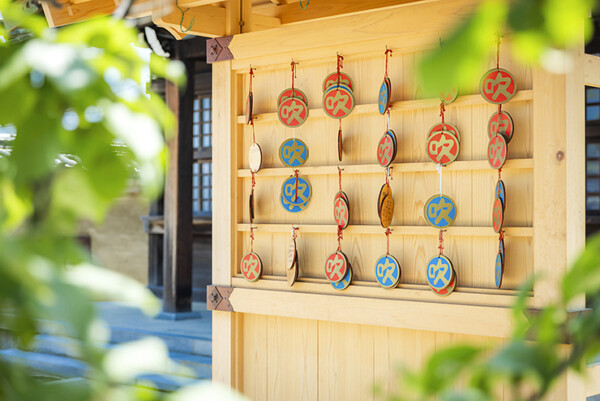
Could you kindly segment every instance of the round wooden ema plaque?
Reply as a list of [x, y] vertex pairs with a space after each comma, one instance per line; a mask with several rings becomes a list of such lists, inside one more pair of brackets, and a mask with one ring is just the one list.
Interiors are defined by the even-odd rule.
[[434, 133], [428, 138], [427, 145], [427, 153], [432, 162], [438, 164], [447, 165], [455, 161], [459, 153], [460, 144], [456, 136], [449, 131], [439, 131]]
[[349, 204], [345, 198], [341, 196], [339, 197], [334, 198], [334, 219], [336, 223], [341, 229], [345, 229], [349, 223]]
[[246, 107], [245, 118], [246, 116], [246, 124], [250, 124], [252, 118], [253, 108], [253, 94], [254, 93], [250, 92], [247, 98]]
[[394, 152], [392, 157], [392, 161], [396, 159], [395, 158], [397, 154], [398, 146], [397, 139], [396, 135], [394, 131], [390, 129], [385, 133], [388, 135], [392, 138], [394, 146], [393, 147]]
[[377, 159], [379, 164], [383, 167], [388, 167], [393, 161], [396, 151], [396, 144], [394, 138], [395, 136], [393, 132], [388, 130], [382, 137], [378, 143], [377, 154]]
[[427, 280], [430, 287], [434, 290], [441, 290], [447, 288], [451, 283], [453, 276], [453, 267], [451, 262], [444, 254], [431, 258], [427, 265]]
[[382, 83], [379, 91], [378, 102], [378, 109], [380, 114], [382, 114], [382, 115], [386, 113], [388, 108], [389, 108], [389, 102], [390, 88], [388, 84], [388, 80], [384, 79], [383, 83]]
[[250, 170], [256, 174], [261, 168], [262, 164], [262, 152], [260, 147], [257, 143], [253, 143], [249, 149], [248, 157]]
[[509, 72], [503, 69], [491, 69], [484, 74], [480, 82], [480, 92], [485, 100], [493, 104], [502, 104], [507, 102], [513, 98], [517, 91], [517, 86], [513, 75]]
[[498, 289], [501, 288], [504, 270], [504, 259], [501, 253], [499, 252], [496, 257], [495, 266], [495, 284]]
[[505, 259], [505, 250], [504, 239], [500, 239], [502, 240], [499, 240], [499, 252], [502, 256], [503, 258], [503, 262]]
[[378, 198], [378, 215], [381, 220], [381, 211], [384, 199], [388, 196], [391, 196], [392, 194], [391, 188], [389, 184], [387, 183], [383, 185], [382, 184]]
[[293, 286], [293, 284], [297, 281], [299, 272], [298, 257], [297, 253], [295, 253], [295, 260], [294, 260], [292, 268], [286, 270], [287, 282], [289, 286]]
[[495, 197], [500, 199], [504, 208], [506, 205], [506, 193], [505, 186], [502, 180], [498, 180], [496, 185], [495, 192]]
[[492, 220], [494, 231], [499, 234], [503, 226], [504, 214], [504, 209], [502, 204], [502, 200], [499, 198], [495, 198], [492, 215]]
[[426, 221], [432, 226], [441, 229], [448, 227], [454, 222], [457, 212], [456, 205], [450, 197], [443, 195], [434, 195], [425, 203], [424, 210], [424, 216]]
[[309, 112], [308, 106], [301, 99], [297, 98], [287, 98], [282, 101], [278, 109], [278, 117], [282, 124], [290, 128], [296, 128], [302, 125], [306, 120], [308, 116]]
[[254, 200], [254, 195], [252, 192], [249, 197], [249, 212], [250, 222], [252, 223], [255, 217]]
[[490, 118], [488, 122], [488, 134], [490, 138], [492, 138], [497, 135], [502, 135], [505, 139], [508, 144], [512, 138], [514, 134], [514, 123], [512, 118], [508, 112], [502, 111], [500, 112], [495, 112]]
[[457, 283], [457, 277], [456, 273], [453, 268], [453, 276], [451, 281], [449, 285], [445, 289], [439, 290], [438, 290], [431, 288], [432, 290], [436, 295], [444, 297], [449, 295], [453, 292], [456, 287]]
[[287, 138], [281, 145], [279, 149], [279, 157], [283, 164], [290, 167], [298, 167], [303, 165], [307, 160], [309, 153], [307, 145], [301, 140], [292, 138]]
[[348, 262], [346, 257], [341, 251], [336, 251], [329, 255], [325, 262], [325, 274], [328, 280], [333, 283], [337, 283], [341, 281], [345, 276], [348, 270]]
[[240, 268], [242, 274], [246, 280], [253, 282], [257, 281], [260, 277], [262, 273], [262, 262], [260, 258], [257, 254], [253, 252], [249, 252], [243, 257], [241, 261]]
[[394, 207], [394, 203], [393, 198], [391, 193], [384, 198], [381, 205], [380, 222], [383, 228], [387, 228], [390, 226], [393, 219]]
[[287, 268], [288, 270], [292, 269], [297, 259], [297, 252], [296, 243], [295, 239], [292, 239], [290, 243], [289, 252], [288, 250]]
[[495, 169], [500, 169], [504, 164], [506, 160], [507, 156], [508, 149], [506, 141], [502, 135], [496, 135], [490, 139], [488, 146], [488, 161], [491, 167]]
[[429, 129], [427, 137], [430, 138], [433, 134], [438, 132], [447, 131], [453, 134], [458, 140], [459, 143], [461, 139], [461, 136], [458, 128], [454, 125], [446, 122], [442, 123], [441, 122], [434, 125]]
[[401, 269], [399, 263], [396, 258], [390, 255], [383, 255], [376, 261], [375, 272], [376, 279], [380, 286], [384, 288], [393, 288], [397, 286], [400, 280], [401, 274]]
[[449, 104], [455, 101], [458, 95], [458, 89], [455, 85], [455, 87], [452, 87], [449, 91], [445, 92], [440, 92], [440, 100], [444, 102], [445, 104]]
[[288, 88], [283, 91], [279, 94], [277, 105], [279, 109], [279, 107], [283, 101], [287, 99], [292, 97], [297, 98], [301, 100], [308, 106], [308, 99], [304, 92], [299, 89], [295, 88], [292, 91], [292, 88]]
[[345, 290], [350, 284], [352, 280], [352, 274], [353, 276], [352, 268], [353, 267], [349, 266], [346, 274], [342, 280], [336, 283], [334, 282], [330, 282], [333, 287], [337, 290]]
[[325, 93], [323, 97], [323, 109], [326, 115], [335, 119], [340, 119], [349, 115], [354, 107], [354, 97], [352, 91], [347, 86], [341, 85], [333, 85]]
[[338, 145], [338, 159], [341, 163], [342, 159], [343, 149], [342, 130], [340, 128], [338, 131], [338, 139], [337, 137]]
[[307, 206], [311, 196], [312, 190], [308, 180], [298, 176], [297, 189], [296, 186], [296, 177], [290, 175], [284, 182], [282, 186], [281, 197], [280, 196], [281, 203], [285, 210], [294, 213], [303, 211]]
[[341, 197], [345, 199], [348, 204], [349, 204], [349, 200], [347, 195], [344, 191], [340, 191], [338, 192], [337, 192], [334, 198], [334, 201], [338, 199], [337, 198]]
[[[337, 72], [335, 72], [330, 74], [324, 79], [323, 84], [323, 92], [327, 91], [331, 86], [338, 84], [338, 76]], [[339, 75], [339, 84], [347, 86], [353, 92], [354, 86], [352, 79], [346, 74], [342, 72]]]

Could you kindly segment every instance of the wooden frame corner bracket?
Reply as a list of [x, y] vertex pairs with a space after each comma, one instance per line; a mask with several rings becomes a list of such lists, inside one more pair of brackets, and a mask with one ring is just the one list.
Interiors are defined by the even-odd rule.
[[233, 287], [207, 286], [207, 309], [210, 310], [224, 311], [233, 312], [233, 308], [229, 300], [229, 298], [233, 291]]
[[207, 40], [206, 44], [207, 48], [206, 55], [207, 53], [207, 63], [212, 63], [221, 61], [232, 60], [235, 58], [229, 48], [229, 44], [230, 44], [234, 36], [226, 36], [224, 37], [220, 37]]

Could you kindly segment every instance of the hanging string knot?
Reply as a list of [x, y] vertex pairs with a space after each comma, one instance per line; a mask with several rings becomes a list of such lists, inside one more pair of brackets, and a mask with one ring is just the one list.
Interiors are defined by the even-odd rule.
[[297, 76], [296, 73], [296, 64], [292, 59], [291, 65], [291, 69], [292, 87], [292, 97], [295, 97], [294, 87], [295, 83], [295, 80]]
[[253, 69], [250, 65], [249, 74], [249, 93], [252, 93], [252, 85], [254, 74], [254, 67]]
[[392, 231], [389, 227], [388, 227], [385, 232], [387, 244], [386, 252], [386, 256], [390, 255], [389, 254], [389, 250], [390, 246], [389, 247], [390, 241], [390, 235]]
[[444, 239], [443, 238], [443, 233], [447, 230], [440, 230], [439, 233], [439, 247], [438, 245], [439, 252], [439, 256], [442, 256], [443, 254], [443, 250], [444, 248], [443, 243]]
[[440, 104], [440, 115], [442, 122], [442, 129], [445, 130], [445, 110], [446, 112], [445, 106], [445, 102], [443, 99]]
[[295, 195], [294, 202], [297, 202], [298, 196], [298, 183], [299, 185], [298, 170], [296, 169], [294, 170], [295, 180]]
[[297, 237], [297, 233], [298, 227], [296, 226], [292, 226], [291, 231], [292, 239], [294, 239], [294, 241]]
[[387, 48], [387, 46], [386, 45], [385, 58], [386, 56], [385, 71], [385, 76], [387, 79], [388, 75], [388, 57], [392, 57], [392, 50]]
[[338, 166], [339, 183], [339, 190], [341, 193], [342, 189], [342, 171], [343, 169]]

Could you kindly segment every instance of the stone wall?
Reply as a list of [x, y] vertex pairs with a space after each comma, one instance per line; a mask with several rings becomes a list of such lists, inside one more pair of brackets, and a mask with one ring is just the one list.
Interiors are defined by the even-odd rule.
[[89, 235], [91, 240], [91, 250], [93, 258], [107, 268], [124, 274], [146, 285], [148, 280], [148, 235], [144, 231], [144, 226], [140, 216], [148, 214], [149, 201], [136, 192], [131, 192], [119, 199], [112, 208], [102, 224], [89, 226], [83, 229], [83, 234]]

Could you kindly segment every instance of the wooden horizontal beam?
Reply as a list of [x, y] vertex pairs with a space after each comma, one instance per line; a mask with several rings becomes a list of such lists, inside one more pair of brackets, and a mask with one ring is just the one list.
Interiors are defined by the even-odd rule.
[[[429, 286], [425, 284], [416, 284], [400, 283], [396, 288], [383, 290], [376, 282], [353, 280], [350, 286], [343, 291], [343, 295], [353, 297], [389, 299], [411, 301], [434, 302], [440, 303], [440, 297], [432, 292]], [[242, 275], [232, 277], [232, 285], [237, 288], [247, 288], [268, 290], [340, 295], [340, 292], [332, 287], [330, 282], [326, 279], [299, 277], [293, 287], [289, 287], [286, 276], [262, 275], [259, 281], [252, 283], [248, 282]], [[454, 304], [507, 307], [511, 307], [515, 301], [515, 297], [519, 294], [519, 290], [513, 290], [490, 288], [480, 288], [460, 287], [460, 279], [458, 285], [452, 295], [443, 299], [443, 303]], [[532, 299], [534, 293], [530, 292], [528, 297]]]
[[[487, 227], [457, 226], [446, 227], [446, 235], [451, 236], [484, 237], [497, 237], [498, 235], [491, 226]], [[390, 226], [393, 235], [430, 236], [439, 236], [439, 229], [429, 226]], [[293, 224], [303, 233], [321, 233], [337, 234], [338, 227], [333, 224], [329, 225], [307, 224]], [[289, 234], [292, 224], [262, 224], [258, 223], [253, 225], [255, 234], [266, 233], [287, 233]], [[349, 225], [344, 231], [345, 234], [370, 234], [381, 235], [385, 230], [379, 225]], [[533, 227], [504, 227], [505, 236], [516, 237], [533, 237]], [[251, 225], [244, 223], [238, 223], [237, 228], [238, 232], [249, 232]]]
[[600, 88], [600, 57], [588, 54], [586, 54], [584, 58], [584, 81], [586, 86], [591, 86]]
[[[363, 11], [399, 5], [414, 2], [416, 0], [371, 0], [367, 1], [361, 0], [356, 0], [352, 1], [346, 0], [311, 0], [310, 5], [304, 10], [300, 11], [297, 2], [276, 7], [276, 11], [279, 15], [283, 24], [288, 24], [306, 21], [314, 21], [332, 17], [355, 14]], [[307, 1], [303, 0], [304, 4]]]
[[91, 19], [112, 14], [117, 6], [113, 0], [96, 0], [73, 4], [70, 3], [66, 0], [57, 0], [61, 5], [59, 8], [48, 2], [42, 1], [42, 8], [49, 26], [56, 27]]
[[[473, 160], [471, 161], [456, 161], [444, 167], [444, 171], [475, 171], [488, 170], [491, 175], [497, 171], [490, 169], [488, 160]], [[431, 172], [436, 172], [436, 165], [430, 162], [418, 162], [414, 163], [394, 163], [390, 165], [392, 173]], [[378, 164], [367, 164], [363, 165], [341, 165], [345, 174], [382, 174], [382, 167]], [[338, 175], [338, 166], [316, 166], [314, 167], [300, 167], [298, 170], [301, 175]], [[282, 177], [290, 175], [290, 168], [263, 168], [255, 176], [256, 178], [273, 177]], [[503, 167], [504, 170], [509, 169], [533, 169], [533, 159], [508, 159]], [[238, 169], [238, 178], [248, 178], [252, 175], [250, 169]]]
[[[45, 16], [50, 27], [57, 27], [92, 19], [112, 14], [115, 10], [119, 1], [111, 0], [57, 0], [61, 6], [59, 7], [55, 6], [51, 3], [43, 1], [41, 3]], [[138, 18], [150, 16], [155, 3], [157, 5], [164, 0], [134, 0], [126, 17], [127, 18]]]
[[[408, 100], [393, 102], [391, 105], [391, 112], [404, 112], [427, 109], [435, 109], [440, 107], [440, 99], [419, 99], [417, 100]], [[480, 105], [489, 105], [481, 95], [477, 94], [471, 95], [460, 96], [453, 102], [452, 107], [458, 107]], [[352, 111], [352, 115], [378, 114], [378, 104], [365, 104], [357, 105]], [[516, 102], [531, 101], [533, 98], [533, 90], [519, 90], [511, 101], [511, 104]], [[273, 113], [265, 113], [253, 115], [254, 123], [278, 121], [277, 113]], [[322, 108], [309, 108], [309, 119], [327, 117]], [[238, 124], [246, 124], [246, 119], [245, 115], [238, 115], [237, 120]]]
[[226, 13], [225, 8], [217, 7], [209, 5], [190, 8], [184, 14], [183, 23], [181, 19], [183, 13], [177, 9], [166, 14], [159, 10], [153, 11], [152, 20], [157, 25], [168, 29], [171, 33], [175, 32], [177, 34], [176, 39], [181, 39], [182, 35], [193, 35], [207, 37], [219, 37], [225, 35], [225, 25]]
[[287, 291], [277, 291], [247, 288], [234, 288], [229, 299], [234, 311], [244, 313], [319, 320], [338, 322], [441, 332], [506, 338], [511, 334], [512, 320], [510, 308], [467, 305], [356, 297], [341, 295], [316, 294]]
[[[229, 47], [236, 60], [243, 60], [242, 64], [248, 64], [245, 59], [255, 59], [270, 55], [274, 55], [283, 60], [289, 60], [290, 56], [303, 58], [305, 54], [321, 54], [318, 49], [322, 48], [326, 37], [327, 51], [335, 60], [335, 51], [345, 44], [363, 42], [372, 47], [379, 46], [388, 39], [402, 37], [406, 47], [416, 48], [438, 42], [440, 34], [451, 30], [456, 23], [471, 16], [480, 0], [445, 0], [443, 1], [427, 1], [391, 6], [383, 10], [365, 11], [341, 17], [331, 18], [325, 26], [322, 21], [307, 21], [302, 23], [288, 25], [282, 20], [284, 29], [281, 34], [275, 35], [268, 31], [252, 32], [236, 36]], [[450, 16], [454, 24], [447, 24]], [[274, 60], [266, 60], [268, 64], [273, 64]], [[309, 10], [297, 10], [299, 14]]]

